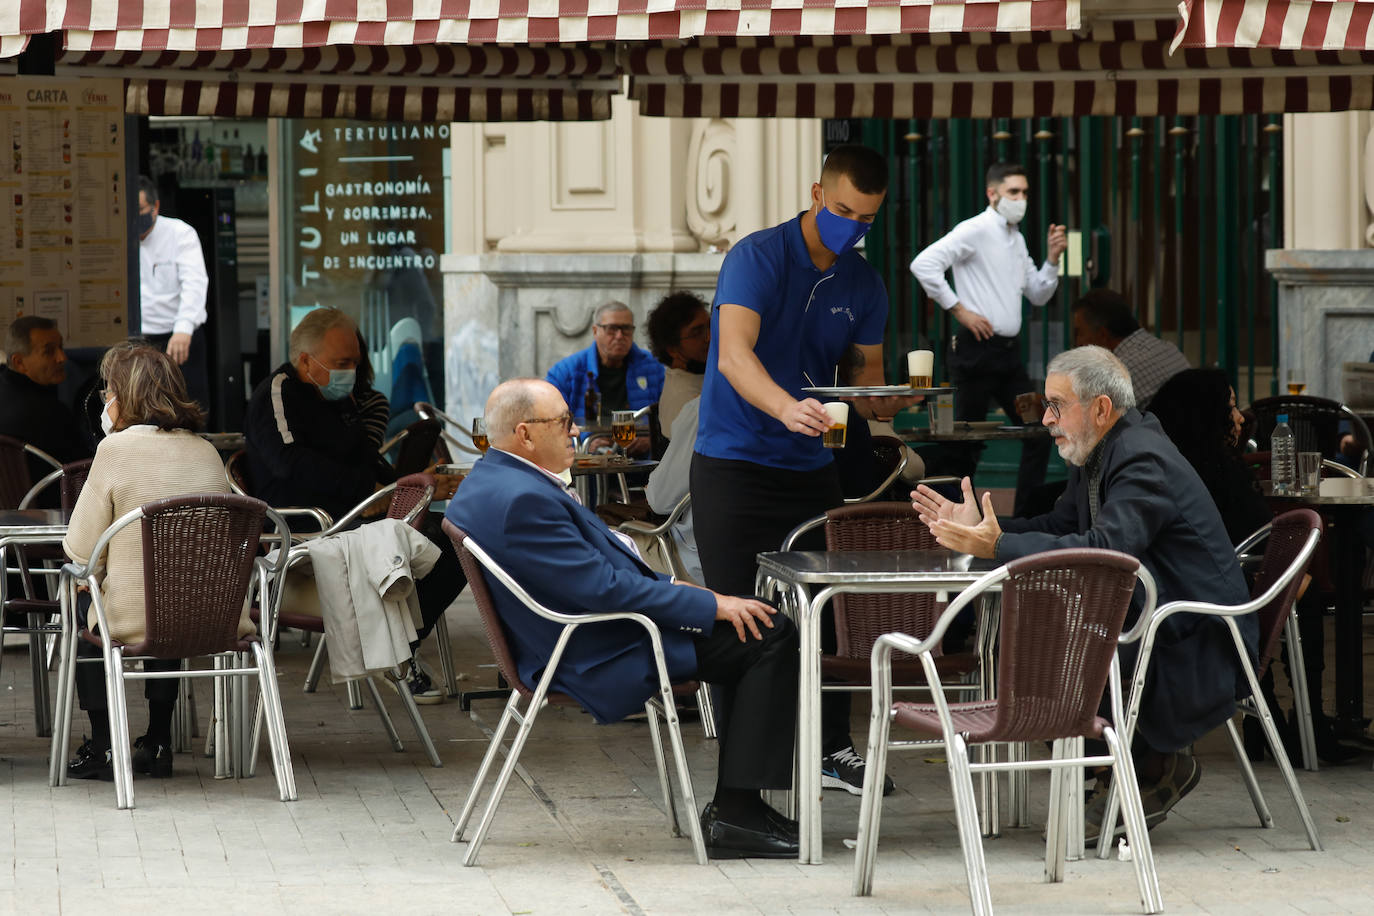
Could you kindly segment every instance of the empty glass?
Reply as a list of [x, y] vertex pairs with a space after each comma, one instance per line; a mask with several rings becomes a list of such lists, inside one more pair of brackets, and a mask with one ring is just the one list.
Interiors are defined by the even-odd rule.
[[1301, 492], [1309, 494], [1317, 493], [1320, 488], [1320, 482], [1322, 463], [1322, 455], [1318, 452], [1300, 452], [1297, 457], [1298, 483]]

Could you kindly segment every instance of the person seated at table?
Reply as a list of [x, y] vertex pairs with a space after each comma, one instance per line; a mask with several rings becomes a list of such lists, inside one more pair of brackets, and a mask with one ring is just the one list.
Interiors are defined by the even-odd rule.
[[[962, 483], [963, 499], [958, 504], [923, 486], [912, 493], [913, 504], [942, 547], [1007, 562], [1034, 553], [1061, 548], [1110, 548], [1138, 558], [1157, 582], [1159, 604], [1182, 599], [1232, 606], [1249, 600], [1248, 590], [1219, 513], [1199, 476], [1169, 440], [1156, 418], [1136, 411], [1129, 371], [1108, 349], [1087, 345], [1058, 354], [1048, 365], [1043, 419], [1069, 469], [1068, 488], [1050, 513], [1027, 519], [998, 519], [985, 492], [981, 513], [967, 477]], [[1227, 626], [1219, 618], [1182, 614], [1169, 618], [1161, 627], [1142, 701], [1133, 754], [1149, 827], [1157, 824], [1200, 781], [1200, 764], [1182, 750], [1233, 715], [1241, 671]], [[1236, 619], [1249, 653], [1257, 654], [1258, 624], [1254, 613]], [[1088, 806], [1086, 834], [1095, 839], [1107, 800], [1102, 791]], [[1133, 672], [1139, 642], [1120, 647], [1123, 672]]]
[[[379, 454], [355, 395], [361, 351], [356, 325], [347, 314], [331, 307], [311, 310], [290, 334], [290, 359], [256, 387], [244, 416], [248, 480], [253, 495], [273, 506], [317, 506], [338, 519], [396, 476]], [[417, 703], [440, 703], [444, 697], [419, 662], [418, 647], [467, 582], [451, 545], [436, 525], [429, 523], [423, 531], [440, 548], [441, 558], [416, 587], [422, 620], [412, 649], [418, 650], [406, 680]], [[434, 499], [442, 500], [450, 497], [459, 478], [438, 474]]]
[[[699, 417], [700, 396], [686, 402], [678, 412], [669, 433], [669, 445], [658, 465], [649, 475], [645, 490], [646, 499], [653, 512], [666, 517], [689, 492], [692, 455], [695, 447]], [[693, 582], [700, 583], [704, 581], [699, 554], [696, 546], [691, 507], [689, 505], [669, 532], [683, 569]], [[669, 568], [665, 558], [657, 557], [658, 545], [655, 539], [635, 540], [643, 548], [648, 543], [651, 552], [645, 554], [645, 559], [655, 569], [666, 572]]]
[[[229, 487], [218, 451], [196, 433], [205, 424], [203, 411], [188, 395], [181, 370], [167, 353], [137, 340], [116, 345], [104, 354], [100, 368], [105, 406], [101, 422], [107, 436], [100, 442], [86, 482], [74, 508], [62, 549], [73, 562], [87, 564], [96, 541], [117, 518], [147, 503], [177, 496], [228, 492]], [[143, 541], [138, 526], [128, 526], [112, 539], [105, 558], [105, 575], [100, 585], [110, 637], [128, 645], [143, 641], [145, 622]], [[69, 777], [112, 781], [111, 735], [105, 680], [101, 664], [77, 664], [76, 683], [79, 705], [89, 716], [91, 732], [68, 765]], [[171, 722], [179, 684], [178, 679], [151, 679], [144, 682], [149, 716], [147, 732], [133, 743], [133, 772], [163, 779], [172, 775]], [[179, 670], [180, 660], [150, 659], [142, 662], [146, 671]], [[78, 612], [92, 631], [98, 628], [94, 614], [87, 615], [91, 596], [82, 592]], [[100, 658], [101, 650], [83, 640], [76, 641], [80, 657]], [[245, 611], [238, 628], [240, 637], [256, 632]]]
[[670, 430], [684, 405], [701, 394], [710, 342], [710, 316], [708, 304], [700, 297], [691, 291], [676, 291], [664, 296], [649, 314], [647, 324], [651, 352], [666, 368], [659, 404], [659, 421], [663, 429]]
[[[53, 320], [38, 316], [23, 316], [12, 322], [8, 329], [5, 365], [0, 365], [0, 433], [31, 445], [47, 453], [60, 462], [67, 463], [92, 456], [91, 450], [84, 442], [76, 416], [58, 397], [58, 386], [66, 377], [66, 359], [61, 331]], [[31, 481], [36, 482], [52, 471], [52, 466], [33, 456], [28, 456]], [[54, 488], [50, 507], [56, 507]]]
[[1099, 288], [1086, 293], [1073, 306], [1074, 346], [1097, 345], [1112, 351], [1129, 370], [1137, 409], [1145, 412], [1162, 385], [1178, 373], [1189, 369], [1188, 362], [1176, 345], [1156, 336], [1141, 327], [1126, 299], [1114, 290]]
[[[556, 387], [577, 415], [585, 417], [585, 400], [589, 382], [594, 385], [600, 400], [601, 424], [609, 425], [612, 410], [638, 410], [658, 402], [664, 386], [665, 367], [647, 351], [634, 344], [634, 316], [628, 306], [618, 301], [609, 301], [598, 308], [593, 319], [593, 344], [555, 363], [546, 373], [546, 380]], [[633, 458], [647, 455], [651, 447], [648, 436], [640, 435], [626, 450]], [[610, 445], [610, 437], [598, 436], [589, 445], [589, 452]]]
[[[568, 404], [554, 386], [536, 378], [504, 381], [491, 394], [484, 409], [491, 446], [473, 468], [447, 509], [447, 519], [468, 533], [497, 563], [514, 574], [535, 600], [561, 612], [594, 613], [612, 610], [640, 612], [659, 624], [668, 673], [676, 681], [699, 678], [720, 687], [725, 697], [716, 709], [719, 752], [715, 797], [700, 816], [708, 852], [711, 858], [790, 858], [798, 855], [797, 826], [768, 807], [757, 792], [790, 787], [797, 701], [798, 639], [793, 623], [760, 600], [719, 594], [652, 571], [633, 548], [584, 507], [560, 477], [574, 463], [576, 427]], [[639, 710], [659, 687], [647, 632], [632, 623], [618, 622], [583, 628], [569, 643], [551, 687], [571, 695], [601, 723], [618, 721]], [[522, 678], [534, 683], [549, 659], [562, 627], [532, 613], [508, 591], [498, 586], [491, 589]]]

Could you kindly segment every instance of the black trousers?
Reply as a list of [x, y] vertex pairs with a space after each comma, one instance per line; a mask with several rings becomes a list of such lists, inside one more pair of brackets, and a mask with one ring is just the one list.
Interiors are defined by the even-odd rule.
[[761, 628], [762, 640], [749, 636], [741, 643], [732, 624], [718, 620], [710, 634], [695, 640], [699, 678], [717, 688], [715, 713], [719, 747], [718, 786], [733, 789], [786, 789], [791, 787], [797, 705], [798, 635], [792, 620], [781, 614], [773, 616], [773, 629]]
[[[103, 666], [97, 663], [77, 663], [75, 677], [79, 708], [88, 712], [101, 712], [109, 709]], [[151, 679], [144, 681], [144, 697], [151, 702], [176, 703], [179, 679]], [[145, 671], [165, 671], [180, 670], [181, 659], [148, 659], [143, 662]], [[78, 659], [100, 659], [102, 651], [82, 638], [76, 641]], [[78, 601], [77, 616], [82, 626], [86, 626], [86, 619], [91, 603], [90, 594], [81, 592]]]
[[[814, 471], [790, 471], [742, 461], [707, 457], [698, 453], [693, 455], [690, 479], [695, 536], [706, 586], [722, 594], [753, 595], [758, 553], [778, 550], [787, 534], [802, 522], [844, 504], [838, 477], [833, 464]], [[849, 746], [850, 693], [823, 693], [822, 697], [822, 748], [824, 754]], [[832, 653], [835, 647], [834, 621], [828, 608], [821, 623], [822, 652]], [[796, 545], [800, 549], [824, 549], [824, 531], [814, 531]], [[792, 685], [793, 702], [797, 695]]]
[[[205, 327], [197, 327], [192, 336], [187, 360], [180, 367], [186, 382], [189, 396], [209, 412], [211, 407], [208, 377], [208, 366], [207, 347]], [[172, 334], [169, 332], [161, 334], [147, 334], [143, 335], [148, 342], [164, 352]]]
[[416, 583], [416, 596], [420, 609], [422, 625], [417, 631], [417, 639], [415, 645], [428, 636], [437, 622], [467, 584], [467, 580], [450, 539], [441, 529], [442, 517], [435, 513], [428, 513], [421, 531], [440, 549], [440, 556], [430, 573]]
[[[966, 421], [981, 421], [985, 419], [991, 403], [995, 402], [1013, 423], [1020, 423], [1014, 400], [1018, 395], [1036, 390], [1020, 358], [1018, 338], [996, 336], [980, 342], [966, 328], [960, 328], [951, 348], [949, 358], [950, 376], [955, 387], [955, 418]], [[1033, 489], [1043, 483], [1051, 444], [1048, 438], [1023, 439], [1017, 482], [1015, 515], [1022, 516], [1023, 504]], [[969, 449], [967, 474], [974, 469], [983, 446], [979, 444]]]

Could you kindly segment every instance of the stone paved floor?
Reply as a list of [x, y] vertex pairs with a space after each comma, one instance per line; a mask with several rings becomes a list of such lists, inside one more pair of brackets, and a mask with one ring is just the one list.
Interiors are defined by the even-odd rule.
[[[667, 833], [644, 724], [596, 727], [580, 712], [552, 709], [541, 717], [476, 868], [465, 869], [449, 834], [502, 703], [479, 700], [470, 716], [452, 702], [423, 709], [445, 765], [431, 769], [398, 719], [406, 750], [396, 754], [386, 745], [374, 711], [348, 711], [343, 689], [299, 692], [309, 654], [289, 638], [278, 656], [300, 800], [279, 803], [265, 756], [257, 779], [216, 781], [212, 760], [179, 754], [172, 781], [137, 780], [135, 810], [116, 811], [111, 784], [78, 782], [57, 790], [46, 787], [46, 741], [34, 737], [25, 650], [7, 648], [0, 676], [0, 813], [0, 863], [0, 913], [220, 913], [405, 914], [967, 913], [967, 894], [944, 765], [920, 755], [893, 758], [899, 791], [886, 801], [874, 897], [850, 897], [852, 854], [844, 843], [857, 823], [858, 799], [828, 792], [825, 804], [825, 865], [810, 867], [761, 860], [693, 865], [689, 843]], [[1273, 830], [1260, 830], [1221, 733], [1198, 747], [1205, 774], [1197, 790], [1152, 834], [1166, 907], [1172, 913], [1369, 913], [1374, 907], [1374, 823], [1369, 760], [1299, 776], [1328, 850], [1312, 853], [1273, 765], [1258, 769], [1276, 821]], [[1042, 884], [1044, 777], [1033, 778], [1032, 826], [985, 842], [994, 903], [1000, 913], [1139, 913], [1131, 866], [1115, 861], [1070, 862], [1063, 885]], [[480, 685], [492, 681], [472, 609], [462, 602], [449, 613], [461, 669]], [[714, 747], [690, 724], [684, 729], [700, 799], [713, 787]], [[866, 703], [856, 703], [855, 734], [865, 734]]]

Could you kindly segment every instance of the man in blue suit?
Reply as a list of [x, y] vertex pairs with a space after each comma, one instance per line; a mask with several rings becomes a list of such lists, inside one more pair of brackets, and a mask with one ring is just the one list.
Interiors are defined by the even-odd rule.
[[[491, 447], [464, 481], [446, 512], [447, 519], [470, 535], [541, 603], [563, 612], [637, 611], [658, 623], [669, 675], [675, 680], [699, 678], [720, 687], [724, 697], [716, 712], [719, 741], [718, 779], [714, 799], [701, 815], [707, 850], [712, 858], [797, 856], [797, 827], [763, 803], [758, 790], [790, 788], [797, 698], [798, 642], [794, 626], [763, 601], [723, 595], [667, 577], [647, 567], [630, 541], [624, 541], [579, 502], [560, 476], [572, 466], [577, 429], [567, 404], [556, 387], [538, 379], [516, 379], [499, 385], [488, 399], [485, 415]], [[614, 722], [640, 709], [657, 690], [656, 670], [647, 633], [632, 622], [614, 622], [578, 630], [563, 656], [552, 687], [576, 698], [600, 723]], [[562, 627], [535, 615], [497, 582], [489, 583], [522, 679], [538, 681]]]

